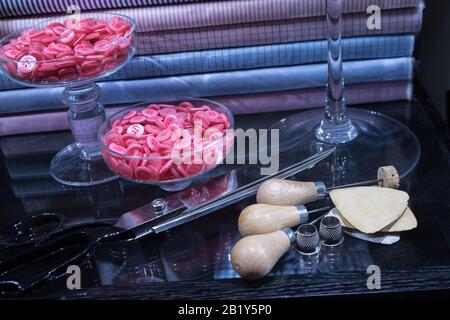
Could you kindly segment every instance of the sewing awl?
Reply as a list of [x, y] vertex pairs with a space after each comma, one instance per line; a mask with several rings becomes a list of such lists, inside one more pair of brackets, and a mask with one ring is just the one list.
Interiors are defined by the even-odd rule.
[[238, 222], [238, 227], [241, 235], [244, 236], [269, 233], [287, 228], [291, 228], [307, 222], [311, 216], [318, 218], [314, 215], [321, 213], [320, 217], [332, 208], [328, 206], [312, 210], [308, 210], [305, 206], [301, 205], [293, 206], [280, 206], [264, 204], [256, 204], [246, 207], [240, 214]]
[[307, 182], [278, 179], [271, 179], [264, 182], [258, 189], [256, 198], [258, 203], [268, 204], [282, 206], [290, 206], [307, 204], [326, 197], [329, 191], [336, 189], [346, 188], [360, 186], [378, 185], [382, 187], [397, 189], [399, 188], [400, 178], [395, 166], [387, 166], [378, 168], [377, 179], [338, 186], [332, 187], [326, 187], [324, 182], [320, 181], [312, 182]]

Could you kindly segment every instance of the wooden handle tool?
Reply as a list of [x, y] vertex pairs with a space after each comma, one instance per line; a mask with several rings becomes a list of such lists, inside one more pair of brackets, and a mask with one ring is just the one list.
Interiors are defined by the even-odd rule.
[[247, 207], [240, 214], [238, 222], [239, 231], [242, 236], [247, 236], [251, 235], [269, 233], [287, 228], [291, 228], [307, 222], [311, 214], [327, 211], [331, 209], [331, 207], [326, 207], [309, 211], [304, 205], [292, 206], [279, 206], [264, 204], [255, 204]]
[[231, 254], [231, 262], [234, 269], [242, 278], [250, 279], [253, 280], [261, 278], [268, 274], [281, 257], [290, 249], [290, 245], [295, 241], [295, 233], [290, 229], [285, 229], [266, 234], [262, 234], [245, 237], [238, 241], [232, 249]]
[[326, 196], [330, 190], [336, 189], [360, 186], [374, 185], [377, 184], [382, 187], [398, 189], [400, 180], [397, 170], [394, 166], [388, 166], [386, 167], [379, 167], [377, 174], [377, 179], [328, 188], [325, 185], [322, 181], [312, 182], [306, 182], [278, 179], [270, 179], [261, 184], [257, 192], [257, 202], [267, 204], [282, 206], [287, 206], [302, 205], [313, 202]]

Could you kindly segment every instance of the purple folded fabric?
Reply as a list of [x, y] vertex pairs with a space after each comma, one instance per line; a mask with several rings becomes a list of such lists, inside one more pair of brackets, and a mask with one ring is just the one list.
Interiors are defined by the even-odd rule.
[[[325, 1], [307, 0], [236, 0], [232, 1], [201, 2], [174, 6], [155, 6], [136, 8], [106, 10], [101, 12], [121, 14], [131, 17], [137, 22], [137, 32], [144, 32], [205, 27], [255, 22], [285, 20], [291, 19], [324, 16], [326, 11]], [[369, 5], [377, 5], [383, 10], [388, 10], [404, 8], [413, 8], [418, 6], [420, 0], [405, 0], [401, 1], [383, 0], [350, 0], [344, 2], [343, 13], [365, 13]], [[5, 35], [32, 24], [38, 23], [53, 16], [32, 17], [0, 20], [0, 33]]]
[[[316, 88], [281, 92], [217, 97], [212, 97], [210, 99], [219, 101], [229, 108], [235, 114], [257, 113], [275, 111], [299, 109], [303, 109], [323, 106], [325, 99], [325, 91], [323, 87]], [[66, 130], [70, 127], [67, 120], [67, 115], [65, 111], [25, 114], [3, 117], [0, 118], [0, 136], [39, 132]], [[368, 83], [364, 84], [350, 85], [346, 87], [346, 96], [348, 104], [356, 104], [374, 102], [381, 102], [403, 100], [410, 100], [412, 97], [412, 84], [408, 81], [389, 81], [391, 82]], [[106, 110], [107, 115], [111, 115], [123, 107], [107, 107]]]
[[[326, 98], [326, 94], [323, 87], [309, 89], [247, 95], [242, 95], [214, 97], [212, 99], [220, 102], [229, 108], [235, 114], [247, 114], [312, 108], [323, 107]], [[357, 104], [383, 102], [405, 100], [412, 100], [413, 87], [411, 81], [391, 81], [389, 82], [384, 82], [350, 85], [346, 86], [346, 100], [348, 104]]]
[[40, 14], [59, 13], [65, 13], [68, 7], [72, 5], [77, 5], [82, 10], [106, 9], [113, 8], [140, 7], [155, 5], [180, 4], [191, 2], [210, 1], [212, 0], [100, 0], [30, 0], [2, 0], [0, 3], [0, 17]]
[[[326, 23], [323, 17], [306, 18], [252, 23], [177, 30], [168, 30], [138, 33], [138, 54], [141, 55], [211, 49], [249, 46], [317, 40], [325, 39], [327, 34]], [[347, 14], [343, 16], [342, 32], [344, 37], [353, 37], [358, 36], [415, 33], [420, 32], [422, 21], [422, 6], [419, 7], [384, 11], [382, 17], [382, 28], [378, 30], [371, 30], [367, 28], [367, 13], [361, 13]]]

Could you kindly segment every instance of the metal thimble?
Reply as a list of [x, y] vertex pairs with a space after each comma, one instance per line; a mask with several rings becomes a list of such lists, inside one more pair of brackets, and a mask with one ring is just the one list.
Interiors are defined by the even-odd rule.
[[320, 240], [318, 232], [316, 227], [312, 224], [303, 224], [298, 227], [296, 234], [297, 250], [303, 254], [310, 255], [318, 253], [320, 249]]
[[323, 245], [334, 246], [339, 244], [343, 241], [343, 237], [342, 226], [340, 221], [338, 217], [332, 216], [326, 216], [320, 221], [319, 234]]

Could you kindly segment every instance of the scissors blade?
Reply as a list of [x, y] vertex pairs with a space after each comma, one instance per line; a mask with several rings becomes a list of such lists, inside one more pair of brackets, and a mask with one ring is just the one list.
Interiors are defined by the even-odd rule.
[[164, 209], [160, 210], [156, 210], [151, 203], [132, 210], [122, 215], [117, 221], [115, 225], [120, 228], [128, 230], [132, 229], [136, 233], [148, 230], [157, 225], [163, 222], [178, 216], [183, 213], [192, 208], [196, 208], [203, 203], [209, 202], [213, 199], [216, 199], [220, 194], [227, 193], [231, 190], [236, 189], [237, 184], [236, 177], [236, 169], [211, 179], [207, 181], [176, 193], [174, 193], [159, 200], [164, 204]]
[[278, 178], [283, 179], [303, 171], [311, 168], [326, 158], [334, 152], [336, 148], [332, 147], [324, 151], [319, 152], [310, 157], [271, 175], [265, 176], [251, 183], [241, 187], [231, 192], [215, 198], [200, 205], [194, 208], [186, 210], [176, 217], [153, 227], [151, 229], [142, 231], [136, 234], [136, 238], [139, 238], [151, 233], [159, 233], [199, 218], [215, 210], [220, 209], [229, 205], [256, 194], [258, 187], [265, 181], [274, 178]]

